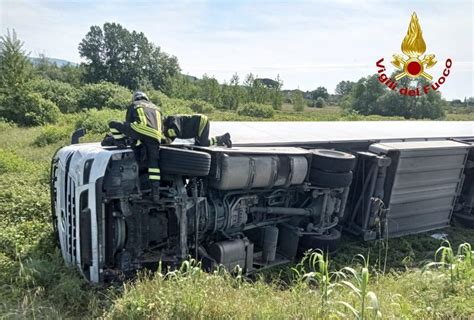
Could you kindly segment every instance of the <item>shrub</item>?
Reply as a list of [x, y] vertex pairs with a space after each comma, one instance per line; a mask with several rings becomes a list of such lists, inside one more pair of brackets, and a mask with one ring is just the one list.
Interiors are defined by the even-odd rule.
[[49, 123], [55, 123], [58, 119], [61, 113], [55, 103], [42, 97], [39, 93], [32, 93], [25, 90], [24, 92], [19, 92], [13, 95], [0, 97], [0, 117], [3, 117], [6, 121], [10, 121], [20, 125], [27, 126], [41, 125]]
[[325, 104], [325, 100], [321, 97], [318, 97], [316, 100], [315, 105], [316, 108], [323, 108]]
[[90, 132], [102, 134], [108, 132], [109, 129], [108, 126], [109, 121], [116, 120], [123, 121], [125, 117], [125, 112], [120, 110], [106, 109], [99, 110], [95, 109], [91, 109], [81, 113], [78, 117], [75, 124], [75, 128], [83, 128]]
[[55, 123], [58, 119], [60, 115], [60, 112], [56, 104], [49, 100], [45, 99], [38, 93], [25, 93], [21, 95], [19, 94], [12, 96], [4, 97], [1, 101], [0, 115], [6, 119], [20, 125], [30, 126], [35, 125], [43, 125], [49, 123]]
[[207, 113], [212, 113], [215, 109], [213, 105], [205, 101], [195, 99], [197, 100], [193, 100], [189, 106], [195, 113], [204, 113], [209, 114]]
[[78, 104], [80, 108], [85, 109], [93, 109], [91, 108], [100, 109], [105, 108], [126, 109], [130, 103], [132, 95], [128, 89], [119, 85], [107, 82], [102, 82], [98, 83], [85, 85], [79, 95]]
[[170, 98], [163, 93], [154, 90], [147, 93], [151, 101], [161, 108], [162, 113], [165, 115], [186, 114], [190, 114], [194, 113], [190, 106], [190, 101], [182, 99], [174, 98]]
[[248, 103], [238, 108], [237, 112], [239, 115], [243, 115], [248, 116], [260, 118], [269, 118], [273, 117], [274, 113], [274, 109], [269, 105], [260, 104], [254, 103]]
[[22, 106], [25, 111], [24, 118], [24, 124], [29, 125], [42, 125], [50, 123], [54, 123], [58, 120], [60, 113], [59, 109], [55, 103], [49, 100], [42, 98], [40, 94], [34, 93], [30, 93], [23, 102]]
[[65, 127], [45, 126], [42, 130], [40, 134], [33, 142], [34, 145], [38, 147], [43, 147], [60, 141], [68, 137], [69, 136], [69, 132], [67, 131]]
[[2, 118], [0, 118], [0, 132], [10, 129], [15, 127], [14, 123], [9, 122]]
[[44, 79], [37, 79], [31, 82], [31, 87], [32, 91], [41, 94], [42, 97], [49, 100], [53, 102], [57, 105], [61, 112], [66, 113], [70, 113], [78, 111], [78, 102], [79, 90], [67, 83], [55, 80], [51, 80], [42, 78]]
[[292, 101], [294, 109], [296, 112], [300, 112], [304, 111], [305, 101], [304, 96], [302, 91], [298, 90], [294, 90], [292, 93]]

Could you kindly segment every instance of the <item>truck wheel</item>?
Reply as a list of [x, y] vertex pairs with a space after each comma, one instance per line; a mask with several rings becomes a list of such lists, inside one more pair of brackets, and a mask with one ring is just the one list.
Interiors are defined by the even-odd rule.
[[317, 169], [312, 169], [310, 173], [310, 180], [311, 184], [321, 187], [334, 188], [341, 188], [350, 186], [352, 181], [353, 175], [352, 171], [339, 173], [331, 172], [327, 172]]
[[356, 160], [355, 156], [351, 154], [339, 151], [326, 149], [314, 149], [310, 151], [313, 153], [311, 168], [317, 169], [329, 172], [347, 172], [353, 170], [355, 166]]
[[463, 214], [459, 213], [454, 213], [453, 215], [456, 221], [457, 222], [464, 227], [470, 228], [474, 228], [474, 215]]
[[169, 174], [189, 176], [207, 176], [210, 170], [211, 158], [209, 154], [204, 152], [170, 147], [160, 147], [160, 167], [163, 174]]
[[299, 252], [302, 254], [308, 250], [313, 249], [320, 249], [327, 252], [333, 252], [337, 249], [340, 242], [341, 236], [341, 232], [334, 228], [330, 229], [328, 234], [324, 235], [310, 235], [312, 236], [306, 235], [301, 237], [299, 243]]

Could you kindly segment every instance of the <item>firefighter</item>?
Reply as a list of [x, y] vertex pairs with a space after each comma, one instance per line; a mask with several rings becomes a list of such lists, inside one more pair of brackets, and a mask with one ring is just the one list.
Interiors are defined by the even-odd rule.
[[149, 99], [145, 93], [139, 91], [134, 93], [131, 105], [127, 109], [125, 122], [113, 121], [109, 121], [110, 134], [103, 141], [102, 145], [115, 145], [121, 147], [126, 147], [129, 142], [127, 139], [131, 139], [131, 146], [136, 152], [137, 158], [141, 160], [140, 151], [144, 148], [146, 152], [148, 171], [148, 175], [151, 186], [153, 199], [155, 201], [159, 201], [159, 189], [161, 177], [159, 163], [159, 149], [161, 140], [164, 138], [162, 134], [162, 120], [160, 108], [153, 104]]
[[163, 133], [167, 142], [170, 143], [176, 138], [185, 139], [195, 139], [195, 145], [201, 146], [224, 145], [230, 148], [232, 147], [232, 141], [229, 133], [219, 136], [209, 138], [210, 123], [207, 117], [208, 116], [196, 114], [197, 115], [178, 115], [165, 117], [163, 125], [164, 129]]
[[164, 132], [162, 129], [162, 118], [160, 108], [153, 104], [144, 92], [134, 92], [132, 103], [127, 110], [125, 122], [111, 121], [109, 123], [110, 132], [101, 144], [105, 146], [112, 145], [120, 147], [126, 147], [129, 143], [128, 139], [132, 139], [131, 144], [139, 161], [141, 158], [141, 149], [144, 148], [146, 152], [148, 165], [148, 174], [152, 189], [153, 201], [159, 201], [159, 189], [161, 177], [159, 163], [159, 151], [160, 143], [171, 143], [175, 138], [188, 139], [195, 138], [195, 145], [205, 146], [218, 145], [232, 147], [232, 144], [229, 133], [209, 139], [209, 129], [210, 125], [207, 117], [203, 115], [189, 115], [169, 116], [164, 119]]

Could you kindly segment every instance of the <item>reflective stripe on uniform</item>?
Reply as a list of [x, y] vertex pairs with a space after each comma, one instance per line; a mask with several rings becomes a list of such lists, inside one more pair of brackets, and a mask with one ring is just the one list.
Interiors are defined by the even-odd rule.
[[125, 138], [125, 135], [123, 134], [117, 134], [113, 133], [112, 135], [114, 139], [121, 139]]
[[149, 175], [149, 179], [152, 180], [159, 180], [157, 181], [161, 180], [161, 179], [160, 175]]
[[217, 139], [214, 137], [213, 136], [210, 140], [210, 144], [211, 146], [216, 144], [217, 143]]
[[200, 121], [198, 133], [199, 137], [201, 135], [204, 129], [208, 122], [208, 120], [207, 116], [203, 115], [200, 116]]
[[175, 130], [173, 129], [168, 129], [167, 133], [168, 135], [168, 137], [173, 138], [177, 136]]
[[148, 171], [150, 173], [160, 173], [160, 169], [158, 168], [149, 168]]
[[132, 123], [131, 124], [131, 128], [138, 133], [142, 134], [151, 138], [153, 138], [159, 140], [162, 138], [162, 133], [152, 128], [145, 126], [147, 125], [142, 125], [135, 122]]
[[140, 122], [142, 125], [146, 125], [147, 123], [147, 121], [145, 113], [143, 107], [139, 107], [136, 109], [140, 120]]
[[155, 109], [157, 125], [155, 126], [157, 126], [157, 130], [160, 132], [162, 132], [162, 125], [161, 120], [162, 122], [161, 115], [161, 114], [159, 110], [157, 109]]
[[121, 132], [119, 130], [114, 128], [110, 128], [110, 132], [113, 133], [117, 133], [117, 134]]

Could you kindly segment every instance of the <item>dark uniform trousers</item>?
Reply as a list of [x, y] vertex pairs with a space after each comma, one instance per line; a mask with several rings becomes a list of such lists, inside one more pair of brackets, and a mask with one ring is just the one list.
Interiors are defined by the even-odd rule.
[[215, 137], [209, 138], [210, 125], [207, 116], [197, 114], [195, 115], [178, 115], [166, 117], [164, 121], [164, 134], [166, 139], [172, 141], [176, 138], [183, 139], [188, 139], [195, 138], [195, 145], [204, 146], [208, 146], [215, 145], [217, 141]]
[[159, 163], [159, 153], [160, 143], [163, 138], [161, 123], [161, 113], [159, 108], [152, 103], [144, 100], [140, 100], [135, 102], [128, 108], [125, 122], [111, 121], [109, 125], [112, 136], [116, 139], [121, 139], [128, 137], [136, 141], [132, 144], [135, 151], [143, 145], [147, 155], [148, 173], [150, 181], [152, 185], [153, 196], [158, 198], [159, 190], [159, 184], [161, 177]]

